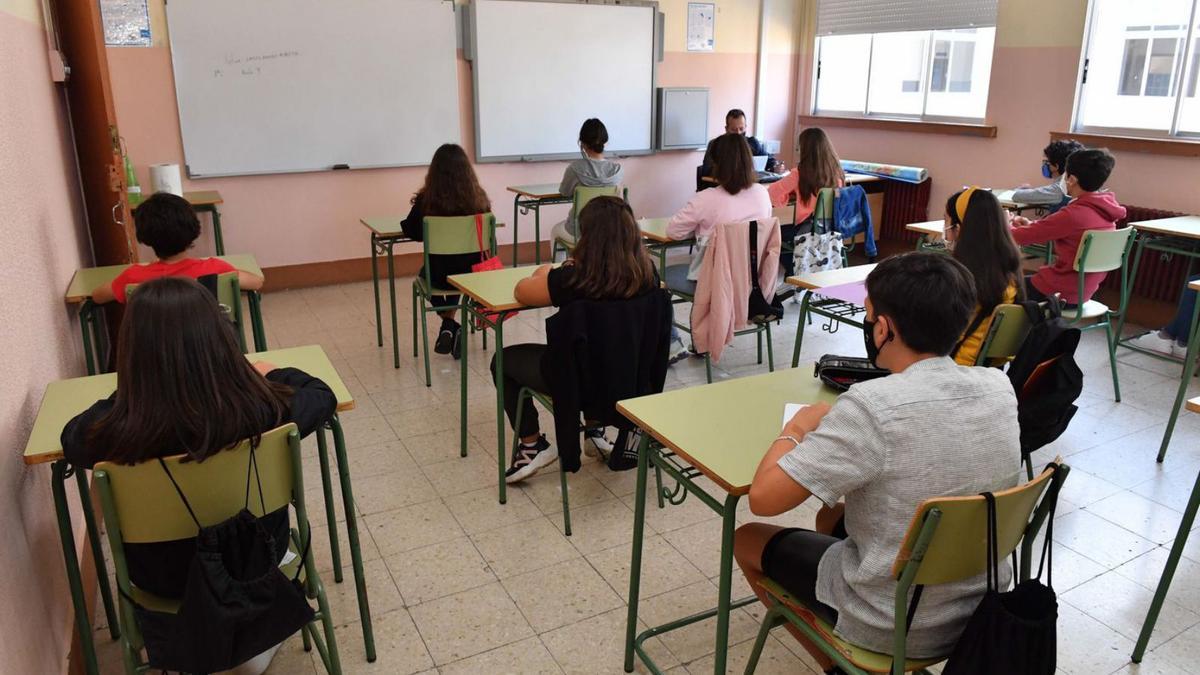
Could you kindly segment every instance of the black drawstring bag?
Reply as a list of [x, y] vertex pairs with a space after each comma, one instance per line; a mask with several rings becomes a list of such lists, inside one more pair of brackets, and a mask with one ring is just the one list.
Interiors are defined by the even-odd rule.
[[[247, 473], [246, 506], [233, 517], [210, 527], [202, 526], [164, 461], [158, 460], [200, 531], [196, 538], [196, 553], [190, 565], [185, 591], [178, 613], [153, 611], [134, 602], [135, 616], [145, 643], [151, 668], [192, 673], [209, 673], [233, 668], [288, 638], [315, 618], [296, 575], [289, 580], [278, 568], [279, 553], [287, 542], [277, 543], [248, 508], [251, 467], [258, 483], [261, 503], [262, 489], [253, 448]], [[311, 535], [299, 560], [307, 558]]]
[[[995, 499], [991, 492], [982, 494], [987, 499], [988, 516], [988, 562], [987, 577], [988, 589], [966, 626], [943, 670], [943, 675], [1053, 675], [1056, 671], [1056, 639], [1057, 601], [1052, 585], [1052, 529], [1057, 498], [1057, 485], [1052, 483], [1047, 497], [1052, 500], [1047, 522], [1046, 537], [1036, 577], [1019, 583], [1010, 592], [999, 592], [999, 569]], [[1046, 585], [1040, 582], [1043, 566], [1046, 571]]]
[[784, 310], [782, 301], [778, 296], [774, 296], [772, 302], [767, 302], [759, 281], [758, 256], [758, 222], [753, 220], [749, 224], [751, 283], [747, 316], [752, 323], [763, 323], [781, 320], [784, 315]]

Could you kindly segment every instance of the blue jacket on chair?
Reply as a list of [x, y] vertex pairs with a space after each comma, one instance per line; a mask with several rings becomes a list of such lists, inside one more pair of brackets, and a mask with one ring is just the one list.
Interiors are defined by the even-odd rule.
[[864, 248], [868, 257], [873, 258], [878, 254], [874, 236], [871, 213], [866, 193], [861, 186], [853, 185], [838, 189], [833, 206], [833, 228], [842, 235], [844, 239], [850, 239], [859, 234], [864, 233]]

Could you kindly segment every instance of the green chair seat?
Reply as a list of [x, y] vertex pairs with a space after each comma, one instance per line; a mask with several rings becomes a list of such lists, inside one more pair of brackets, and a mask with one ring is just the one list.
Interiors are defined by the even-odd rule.
[[1073, 324], [1078, 324], [1081, 331], [1103, 328], [1106, 336], [1115, 401], [1121, 402], [1118, 371], [1116, 361], [1116, 344], [1121, 336], [1113, 334], [1113, 320], [1124, 316], [1132, 283], [1128, 276], [1128, 255], [1134, 242], [1134, 229], [1130, 227], [1111, 230], [1091, 230], [1084, 233], [1074, 263], [1074, 268], [1078, 274], [1078, 298], [1085, 298], [1086, 275], [1090, 273], [1107, 273], [1119, 270], [1121, 275], [1120, 304], [1116, 312], [1097, 300], [1088, 300], [1075, 308], [1063, 310], [1063, 317]]
[[[875, 673], [889, 673], [892, 669], [892, 656], [888, 654], [872, 651], [844, 640], [835, 633], [833, 626], [819, 617], [775, 582], [768, 579], [762, 582], [761, 587], [773, 597], [791, 609], [807, 624], [822, 635], [832, 646], [853, 664], [865, 671]], [[923, 669], [945, 660], [948, 656], [922, 659], [906, 659], [904, 667], [905, 672]]]
[[418, 291], [426, 296], [438, 296], [459, 295], [460, 291], [456, 289], [444, 288], [429, 288], [429, 282], [423, 277], [416, 277], [413, 284], [417, 285]]
[[1069, 312], [1077, 315], [1074, 320], [1081, 321], [1085, 321], [1105, 316], [1110, 312], [1110, 308], [1105, 304], [1095, 300], [1089, 300], [1076, 312]]

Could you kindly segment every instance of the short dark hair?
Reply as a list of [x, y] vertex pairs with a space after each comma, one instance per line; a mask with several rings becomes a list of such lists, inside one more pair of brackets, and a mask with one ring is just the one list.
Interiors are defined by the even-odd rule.
[[727, 124], [730, 120], [738, 118], [743, 118], [746, 116], [744, 111], [740, 109], [735, 108], [728, 111], [725, 118]]
[[1067, 140], [1056, 140], [1049, 143], [1043, 150], [1043, 155], [1054, 167], [1060, 173], [1064, 173], [1067, 158], [1074, 152], [1085, 149], [1084, 145], [1072, 139]]
[[1082, 189], [1088, 192], [1093, 192], [1102, 188], [1106, 182], [1115, 166], [1115, 158], [1106, 148], [1078, 150], [1067, 157], [1064, 174], [1074, 176]]
[[713, 177], [729, 194], [734, 195], [749, 187], [757, 182], [757, 174], [753, 166], [753, 161], [748, 142], [742, 134], [726, 133], [713, 140], [710, 147], [713, 166]]
[[159, 192], [152, 195], [133, 210], [136, 237], [139, 242], [153, 249], [158, 258], [165, 259], [185, 251], [200, 235], [200, 224], [195, 212], [190, 203], [182, 197], [167, 192]]
[[976, 292], [971, 274], [963, 264], [944, 254], [927, 252], [911, 252], [889, 258], [878, 264], [867, 277], [866, 288], [876, 316], [885, 316], [895, 323], [902, 341], [914, 351], [944, 356], [950, 353], [966, 329], [976, 306]]
[[582, 124], [579, 134], [579, 142], [585, 147], [595, 153], [603, 153], [605, 146], [609, 139], [608, 133], [606, 128], [602, 121], [596, 118], [589, 118]]

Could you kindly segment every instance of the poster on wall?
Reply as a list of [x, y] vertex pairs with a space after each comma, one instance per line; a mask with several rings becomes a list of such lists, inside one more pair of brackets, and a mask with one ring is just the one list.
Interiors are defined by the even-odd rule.
[[107, 46], [151, 46], [151, 31], [147, 4], [147, 0], [100, 0], [100, 6], [104, 28], [105, 42]]
[[692, 52], [714, 52], [715, 36], [715, 3], [689, 2], [687, 20], [687, 51]]

